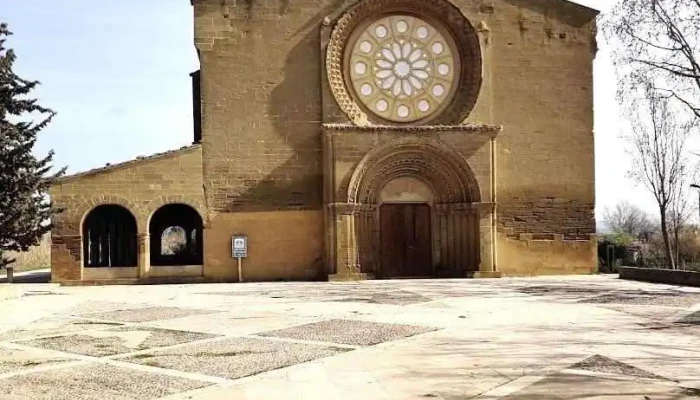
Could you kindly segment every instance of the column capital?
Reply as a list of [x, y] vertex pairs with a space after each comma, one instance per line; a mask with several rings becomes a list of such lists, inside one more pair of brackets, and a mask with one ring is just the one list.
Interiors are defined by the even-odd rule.
[[481, 213], [491, 213], [495, 212], [496, 203], [490, 202], [481, 202], [479, 203], [472, 203], [473, 208], [478, 212]]
[[328, 204], [328, 208], [333, 211], [337, 214], [344, 215], [356, 215], [360, 213], [367, 212], [371, 212], [376, 211], [378, 205], [374, 204], [352, 203], [332, 203]]

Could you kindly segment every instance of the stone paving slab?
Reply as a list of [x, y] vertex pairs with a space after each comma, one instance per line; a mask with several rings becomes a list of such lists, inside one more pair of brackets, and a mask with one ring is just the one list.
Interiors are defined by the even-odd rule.
[[224, 340], [201, 343], [196, 343], [186, 346], [128, 357], [122, 360], [139, 364], [188, 372], [192, 372], [231, 379], [236, 379], [321, 358], [341, 354], [352, 349], [301, 343], [295, 343], [258, 338], [232, 338]]
[[344, 288], [328, 288], [324, 289], [314, 288], [307, 288], [303, 290], [269, 290], [222, 292], [202, 292], [201, 294], [238, 297], [239, 296], [263, 297], [273, 299], [313, 301], [326, 301], [353, 302], [377, 304], [405, 305], [431, 301], [433, 299], [413, 292], [402, 290], [392, 290], [371, 288], [355, 287], [350, 287]]
[[0, 346], [0, 374], [21, 371], [35, 368], [41, 366], [54, 365], [74, 360], [64, 357], [49, 355], [39, 350], [19, 349], [4, 348]]
[[11, 384], [0, 384], [0, 398], [7, 400], [150, 400], [207, 386], [209, 383], [191, 380], [107, 365], [97, 364], [90, 364], [83, 366], [52, 370], [17, 376], [12, 378]]
[[11, 341], [20, 340], [42, 336], [47, 336], [58, 335], [87, 330], [112, 328], [116, 326], [121, 326], [121, 323], [114, 323], [98, 321], [94, 321], [65, 317], [49, 317], [31, 323], [4, 333], [0, 337], [0, 341]]
[[216, 335], [183, 331], [170, 330], [141, 326], [125, 326], [113, 329], [88, 331], [69, 335], [52, 337], [20, 342], [23, 345], [84, 355], [98, 357], [108, 356], [161, 347], [169, 346], [201, 340], [214, 338]]
[[145, 308], [137, 308], [85, 314], [81, 315], [84, 317], [110, 321], [129, 322], [134, 323], [170, 319], [183, 317], [193, 315], [212, 314], [218, 311], [195, 309], [173, 307], [147, 307]]
[[398, 324], [390, 324], [350, 320], [328, 320], [275, 331], [260, 333], [259, 336], [269, 336], [290, 338], [295, 339], [363, 346], [374, 345], [388, 341], [396, 340], [436, 330], [436, 328]]
[[85, 301], [65, 310], [60, 314], [64, 315], [81, 316], [86, 314], [125, 310], [150, 307], [146, 304], [117, 302], [103, 301], [97, 300], [95, 301]]
[[[9, 301], [0, 316], [0, 326], [17, 327], [13, 343], [0, 343], [0, 348], [22, 349], [50, 362], [40, 365], [17, 366], [16, 359], [32, 361], [31, 357], [0, 355], [12, 372], [0, 374], [0, 387], [13, 391], [0, 399], [41, 399], [49, 386], [47, 379], [62, 370], [72, 374], [53, 381], [58, 398], [114, 398], [163, 398], [169, 400], [249, 399], [260, 400], [415, 400], [420, 399], [573, 398], [646, 400], [638, 394], [642, 388], [652, 400], [694, 395], [691, 388], [700, 389], [700, 325], [694, 324], [700, 290], [622, 280], [609, 276], [575, 276], [569, 277], [511, 278], [495, 280], [433, 280], [371, 281], [355, 283], [264, 283], [60, 288], [61, 296], [39, 295]], [[162, 395], [140, 385], [140, 380], [163, 378], [216, 384], [189, 390], [189, 386]], [[75, 366], [90, 362], [90, 357], [116, 353], [98, 362], [117, 366], [124, 380], [97, 379]], [[32, 347], [41, 332], [53, 336], [74, 336], [52, 344], [62, 351], [80, 350], [80, 356]], [[184, 340], [178, 335], [164, 334], [156, 329], [213, 335]], [[51, 359], [63, 356], [83, 361], [50, 364]], [[412, 327], [430, 334], [396, 333]], [[34, 286], [29, 291], [53, 291], [53, 286]], [[89, 325], [106, 321], [125, 326]], [[179, 310], [198, 310], [206, 313], [184, 314]], [[70, 320], [78, 320], [88, 325], [78, 328]], [[42, 327], [41, 321], [60, 319]], [[15, 388], [15, 380], [20, 379], [21, 389]]]
[[330, 300], [330, 301], [349, 302], [394, 305], [407, 305], [419, 303], [424, 303], [432, 301], [432, 298], [408, 291], [392, 291], [388, 292], [372, 293], [366, 295], [348, 294], [349, 297], [344, 297]]
[[0, 302], [3, 301], [22, 297], [23, 293], [22, 288], [16, 285], [6, 284], [0, 284]]
[[291, 315], [280, 312], [258, 311], [246, 312], [242, 310], [228, 312], [224, 312], [213, 314], [196, 315], [179, 318], [150, 322], [146, 325], [166, 329], [187, 330], [220, 335], [235, 336], [243, 336], [271, 330], [275, 330], [317, 321], [319, 319], [314, 317]]

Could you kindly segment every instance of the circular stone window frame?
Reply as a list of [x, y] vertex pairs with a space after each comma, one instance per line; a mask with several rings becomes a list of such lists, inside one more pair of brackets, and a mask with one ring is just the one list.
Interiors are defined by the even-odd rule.
[[[482, 83], [482, 57], [479, 37], [474, 27], [456, 6], [445, 0], [425, 0], [418, 2], [414, 0], [366, 0], [352, 7], [339, 18], [331, 34], [326, 56], [327, 74], [331, 90], [339, 106], [352, 122], [359, 126], [384, 125], [393, 125], [397, 126], [430, 124], [451, 125], [461, 123], [472, 111], [476, 103]], [[369, 110], [357, 100], [349, 76], [348, 64], [349, 56], [356, 39], [362, 32], [362, 28], [388, 16], [397, 14], [413, 16], [430, 24], [455, 43], [455, 55], [460, 72], [458, 78], [453, 82], [452, 97], [439, 111], [421, 119], [409, 122], [399, 122], [385, 119]]]
[[[440, 22], [413, 13], [401, 12], [384, 14], [376, 18], [365, 21], [357, 26], [346, 43], [343, 59], [345, 82], [349, 92], [359, 107], [368, 115], [374, 115], [377, 119], [387, 123], [400, 124], [418, 124], [432, 120], [442, 113], [451, 103], [457, 92], [462, 66], [458, 46], [455, 42], [452, 34]], [[409, 118], [404, 120], [398, 119], [386, 118], [376, 111], [372, 110], [370, 106], [361, 100], [362, 95], [353, 88], [355, 85], [352, 79], [352, 67], [351, 62], [357, 43], [366, 32], [368, 28], [384, 20], [394, 17], [406, 17], [413, 18], [416, 22], [428, 25], [430, 30], [436, 31], [444, 41], [444, 46], [449, 48], [454, 64], [449, 66], [453, 69], [453, 75], [457, 79], [451, 79], [447, 92], [442, 97], [446, 100], [435, 99], [438, 105], [435, 109], [427, 113], [413, 110], [418, 114], [426, 114], [422, 117], [413, 119]], [[383, 89], [377, 87], [379, 91]]]

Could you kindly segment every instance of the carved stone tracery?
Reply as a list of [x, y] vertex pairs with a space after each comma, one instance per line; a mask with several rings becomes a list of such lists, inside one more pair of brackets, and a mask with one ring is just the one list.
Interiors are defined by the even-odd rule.
[[352, 7], [339, 18], [331, 34], [326, 55], [327, 74], [330, 87], [340, 107], [354, 124], [361, 126], [392, 123], [372, 113], [367, 113], [353, 96], [354, 91], [349, 89], [348, 68], [346, 64], [346, 53], [358, 28], [370, 21], [387, 15], [398, 14], [416, 15], [430, 23], [443, 28], [445, 32], [457, 45], [460, 75], [455, 78], [456, 94], [442, 112], [415, 123], [460, 124], [474, 108], [481, 85], [481, 50], [478, 36], [473, 26], [462, 14], [459, 9], [446, 0], [424, 0], [419, 2], [412, 0], [366, 0]]

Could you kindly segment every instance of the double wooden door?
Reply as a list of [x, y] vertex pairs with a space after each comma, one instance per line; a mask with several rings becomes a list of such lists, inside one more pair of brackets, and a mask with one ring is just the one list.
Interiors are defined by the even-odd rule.
[[386, 278], [399, 277], [429, 277], [433, 276], [431, 241], [431, 210], [428, 204], [400, 203], [396, 204], [383, 204], [380, 209], [380, 222], [381, 276]]

